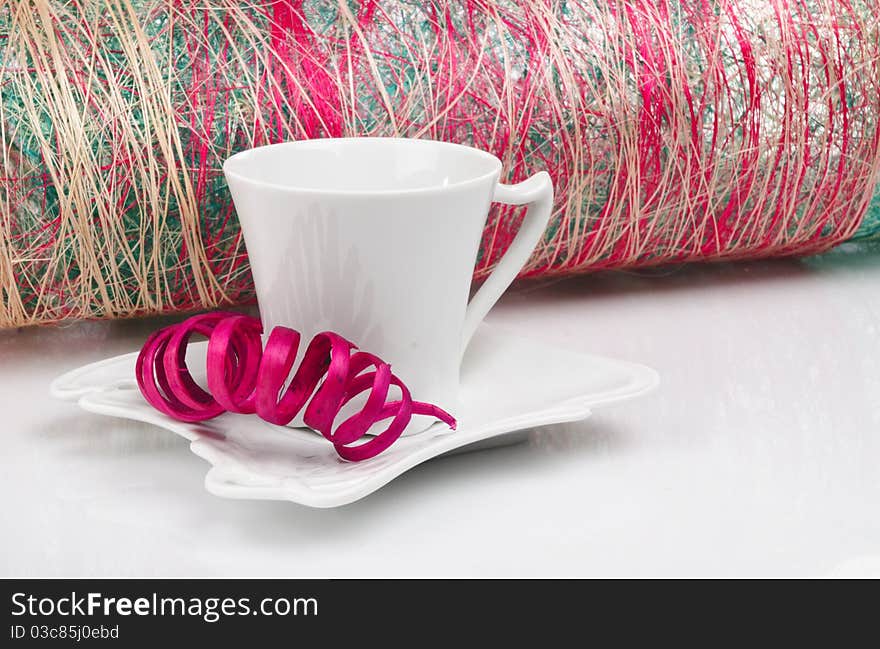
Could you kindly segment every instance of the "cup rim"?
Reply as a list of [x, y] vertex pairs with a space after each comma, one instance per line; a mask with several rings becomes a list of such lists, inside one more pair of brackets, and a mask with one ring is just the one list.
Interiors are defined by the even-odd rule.
[[[226, 159], [221, 167], [228, 182], [230, 178], [259, 187], [289, 192], [323, 195], [383, 196], [439, 193], [467, 187], [487, 180], [500, 174], [503, 164], [497, 156], [475, 147], [439, 140], [417, 138], [364, 136], [363, 137], [319, 138], [289, 141], [253, 147], [236, 153]], [[298, 148], [345, 143], [349, 144], [364, 141], [388, 143], [419, 143], [425, 146], [440, 146], [456, 149], [469, 155], [475, 155], [492, 163], [491, 169], [487, 172], [446, 185], [427, 185], [423, 187], [380, 189], [334, 189], [292, 185], [266, 181], [235, 171], [236, 161], [247, 155], [276, 148]]]

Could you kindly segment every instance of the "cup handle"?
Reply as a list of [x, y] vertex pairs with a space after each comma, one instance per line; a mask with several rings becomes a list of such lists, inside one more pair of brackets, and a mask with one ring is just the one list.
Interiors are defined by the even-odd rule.
[[508, 249], [497, 264], [496, 267], [470, 301], [466, 311], [463, 329], [462, 346], [462, 355], [466, 349], [477, 328], [492, 307], [517, 276], [529, 258], [546, 229], [553, 207], [553, 189], [551, 176], [543, 170], [524, 181], [514, 185], [496, 184], [493, 201], [511, 205], [529, 204], [528, 209], [520, 228]]

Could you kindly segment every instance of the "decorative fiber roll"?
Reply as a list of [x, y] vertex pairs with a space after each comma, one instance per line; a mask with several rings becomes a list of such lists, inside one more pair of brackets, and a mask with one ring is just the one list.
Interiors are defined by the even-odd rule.
[[880, 238], [880, 189], [879, 187], [866, 214], [863, 219], [861, 226], [854, 238], [858, 240], [865, 239], [876, 239]]
[[[398, 0], [240, 3], [232, 0], [12, 0], [0, 4], [0, 134], [3, 158], [0, 176], [0, 325], [10, 326], [80, 317], [110, 317], [199, 308], [251, 300], [253, 293], [243, 242], [221, 171], [222, 160], [242, 148], [287, 140], [352, 135], [391, 135], [455, 141], [491, 151], [503, 160], [505, 181], [515, 181], [544, 168], [554, 177], [558, 198], [551, 226], [524, 274], [545, 275], [676, 262], [809, 253], [880, 231], [880, 217], [864, 222], [880, 168], [880, 34], [875, 0], [591, 0], [414, 2]], [[476, 275], [483, 276], [506, 248], [521, 213], [503, 208], [491, 213]]]

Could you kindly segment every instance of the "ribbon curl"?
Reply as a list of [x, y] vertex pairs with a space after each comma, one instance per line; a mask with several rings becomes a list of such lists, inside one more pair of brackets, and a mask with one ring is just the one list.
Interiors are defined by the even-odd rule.
[[[192, 317], [181, 323], [161, 329], [147, 339], [137, 359], [136, 376], [141, 393], [154, 408], [175, 419], [186, 422], [204, 421], [228, 412], [256, 415], [273, 424], [286, 425], [305, 407], [303, 422], [329, 439], [342, 459], [359, 461], [379, 455], [398, 439], [414, 415], [432, 416], [455, 429], [456, 421], [450, 414], [433, 404], [414, 401], [406, 385], [391, 372], [391, 366], [372, 354], [358, 350], [354, 344], [334, 332], [319, 333], [309, 342], [300, 365], [291, 376], [301, 338], [297, 331], [284, 327], [274, 327], [264, 349], [262, 345], [262, 326], [258, 319], [238, 314], [217, 312]], [[207, 337], [207, 392], [194, 380], [186, 364], [186, 350], [194, 333]], [[334, 428], [334, 421], [344, 405], [368, 390], [369, 394], [362, 408]], [[367, 441], [355, 445], [375, 423], [392, 419], [383, 431]], [[390, 386], [396, 386], [400, 392], [398, 400], [388, 401]]]

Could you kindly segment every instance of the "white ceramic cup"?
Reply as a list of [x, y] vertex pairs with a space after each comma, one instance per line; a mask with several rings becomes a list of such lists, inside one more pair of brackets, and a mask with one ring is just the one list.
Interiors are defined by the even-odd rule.
[[[456, 414], [461, 357], [480, 322], [523, 267], [546, 228], [554, 199], [550, 176], [542, 171], [515, 186], [498, 183], [502, 165], [497, 157], [474, 148], [436, 141], [392, 138], [349, 138], [307, 140], [259, 147], [231, 156], [223, 167], [240, 221], [250, 260], [264, 332], [280, 324], [300, 331], [303, 337], [300, 355], [311, 336], [330, 329], [391, 364], [393, 372], [405, 382], [416, 400], [430, 402]], [[530, 206], [515, 239], [488, 278], [468, 303], [471, 280], [491, 201]], [[430, 422], [414, 420], [405, 433], [422, 431]], [[299, 417], [290, 425], [303, 425]]]

